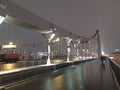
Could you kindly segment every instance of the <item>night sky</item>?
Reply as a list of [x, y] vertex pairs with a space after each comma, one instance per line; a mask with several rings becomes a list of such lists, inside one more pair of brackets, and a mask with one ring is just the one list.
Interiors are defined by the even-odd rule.
[[[95, 33], [96, 29], [99, 29], [100, 31], [101, 42], [102, 50], [103, 50], [108, 53], [108, 52], [112, 52], [117, 48], [119, 48], [120, 50], [120, 29], [120, 0], [10, 0], [12, 1], [23, 7], [45, 19], [56, 24], [57, 25], [62, 27], [72, 32], [81, 36], [85, 36], [87, 37], [91, 36]], [[38, 37], [42, 38], [41, 37], [37, 32], [26, 30], [22, 28], [14, 27], [9, 25], [3, 24], [1, 24], [0, 31], [1, 29], [0, 38], [4, 38], [5, 35], [6, 39], [5, 42], [12, 40], [17, 41], [14, 39], [17, 39], [13, 37], [16, 37], [21, 40], [18, 40], [17, 42], [19, 41], [19, 43], [24, 42], [28, 42], [30, 43], [36, 40], [36, 42], [40, 41]], [[28, 36], [24, 35], [23, 34], [22, 32], [30, 34]], [[32, 34], [33, 37], [30, 39], [29, 40], [29, 36], [30, 38]], [[27, 37], [25, 40], [24, 37]], [[8, 31], [11, 30], [11, 32]], [[8, 36], [8, 41], [7, 39]], [[16, 35], [15, 33], [16, 31]], [[22, 34], [22, 38], [21, 36]]]

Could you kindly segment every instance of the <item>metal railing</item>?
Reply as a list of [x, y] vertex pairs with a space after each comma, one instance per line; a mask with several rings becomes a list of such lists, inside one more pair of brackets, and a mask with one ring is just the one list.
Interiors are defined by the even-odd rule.
[[117, 88], [119, 88], [120, 90], [120, 65], [113, 60], [109, 59], [111, 67], [112, 67], [113, 74], [115, 81], [117, 84]]

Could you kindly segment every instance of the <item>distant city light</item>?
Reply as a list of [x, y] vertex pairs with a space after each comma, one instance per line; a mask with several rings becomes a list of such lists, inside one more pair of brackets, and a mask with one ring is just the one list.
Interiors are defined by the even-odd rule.
[[114, 59], [114, 57], [109, 57], [110, 59]]
[[5, 17], [1, 16], [0, 17], [0, 25], [5, 19]]
[[2, 45], [2, 49], [7, 48], [17, 48], [17, 46], [15, 45]]
[[120, 52], [120, 50], [119, 49], [115, 49], [115, 52]]
[[56, 42], [60, 41], [59, 37], [58, 39], [57, 37], [56, 39], [51, 42]]
[[105, 55], [104, 51], [100, 52], [103, 54], [101, 55]]
[[13, 43], [14, 42], [9, 42], [9, 45], [12, 45]]
[[14, 43], [13, 42], [9, 42], [9, 45], [2, 45], [2, 49], [7, 48], [17, 48], [17, 46], [12, 44]]

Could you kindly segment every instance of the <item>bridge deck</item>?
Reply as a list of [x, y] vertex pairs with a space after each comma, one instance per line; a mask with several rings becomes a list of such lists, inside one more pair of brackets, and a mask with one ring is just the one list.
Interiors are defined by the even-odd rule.
[[35, 80], [25, 81], [27, 82], [16, 84], [8, 87], [7, 86], [5, 90], [115, 90], [112, 76], [109, 64], [108, 62], [107, 65], [101, 65], [99, 60], [93, 60], [88, 62], [82, 63], [76, 66], [77, 65], [60, 70], [56, 71], [49, 74], [43, 76], [39, 78], [33, 79]]

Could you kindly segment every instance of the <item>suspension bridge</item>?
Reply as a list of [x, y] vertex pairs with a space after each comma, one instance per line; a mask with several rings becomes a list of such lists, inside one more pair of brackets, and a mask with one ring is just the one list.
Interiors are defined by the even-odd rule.
[[[29, 90], [63, 90], [119, 90], [119, 86], [120, 82], [119, 75], [120, 70], [119, 69], [119, 65], [117, 64], [112, 60], [111, 61], [108, 57], [107, 63], [102, 65], [100, 62], [101, 50], [101, 48], [99, 30], [96, 30], [95, 34], [90, 37], [85, 37], [78, 35], [77, 35], [46, 20], [38, 16], [23, 8], [8, 0], [1, 0], [0, 3], [0, 20], [1, 24], [6, 23], [11, 25], [29, 29], [37, 32], [41, 35], [46, 39], [45, 42], [36, 43], [32, 44], [33, 45], [29, 44], [18, 45], [18, 49], [17, 47], [14, 51], [21, 54], [20, 62], [19, 60], [17, 63], [1, 64], [0, 67], [1, 67], [0, 72], [0, 89], [3, 90]], [[32, 50], [32, 58], [28, 58], [28, 53], [31, 52]], [[45, 58], [41, 58], [41, 56], [45, 56]], [[15, 12], [22, 12], [21, 14]], [[31, 47], [28, 46], [33, 46]]]

